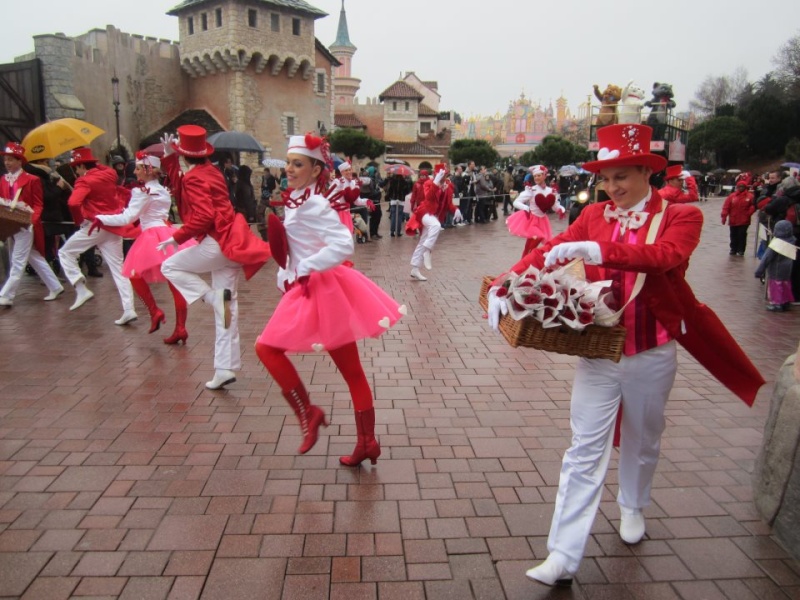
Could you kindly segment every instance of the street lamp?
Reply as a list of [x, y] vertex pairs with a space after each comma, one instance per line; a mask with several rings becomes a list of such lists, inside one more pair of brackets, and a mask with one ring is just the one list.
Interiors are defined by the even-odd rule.
[[119, 80], [114, 73], [111, 80], [112, 86], [112, 102], [114, 106], [116, 127], [117, 147], [117, 152], [121, 152], [120, 126], [119, 119], [119, 108], [120, 104], [119, 85]]

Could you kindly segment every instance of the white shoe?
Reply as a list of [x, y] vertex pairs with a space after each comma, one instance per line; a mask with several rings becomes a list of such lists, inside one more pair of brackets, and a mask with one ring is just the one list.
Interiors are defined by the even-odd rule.
[[223, 323], [225, 329], [229, 329], [231, 322], [231, 313], [230, 309], [231, 295], [231, 290], [227, 289], [214, 289], [208, 292], [204, 301], [211, 304], [215, 314], [215, 318]]
[[13, 306], [13, 300], [5, 297], [0, 296], [0, 306], [10, 307]]
[[80, 307], [84, 304], [89, 300], [95, 296], [86, 286], [76, 287], [77, 296], [75, 301], [69, 310], [71, 311], [75, 310]]
[[566, 587], [572, 585], [573, 574], [566, 569], [558, 558], [551, 554], [544, 562], [536, 567], [526, 571], [526, 578], [551, 586]]
[[138, 315], [132, 310], [126, 310], [120, 318], [113, 322], [117, 325], [122, 326], [127, 324], [138, 319]]
[[59, 287], [56, 291], [52, 291], [45, 297], [44, 298], [45, 301], [51, 301], [55, 300], [65, 291], [63, 287]]
[[426, 250], [423, 254], [423, 259], [424, 265], [427, 270], [432, 270], [432, 261], [431, 252], [430, 250]]
[[631, 509], [620, 506], [621, 519], [619, 533], [623, 542], [630, 545], [638, 544], [644, 536], [645, 532], [645, 519], [640, 509]]
[[236, 381], [236, 376], [235, 372], [227, 370], [216, 370], [214, 378], [210, 381], [206, 382], [205, 387], [211, 390], [217, 390], [222, 388], [226, 385]]
[[422, 275], [418, 267], [413, 267], [410, 274], [411, 278], [420, 281], [427, 281], [426, 277]]

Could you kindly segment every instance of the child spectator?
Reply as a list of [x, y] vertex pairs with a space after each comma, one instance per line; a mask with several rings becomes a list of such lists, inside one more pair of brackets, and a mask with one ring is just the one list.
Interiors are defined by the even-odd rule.
[[777, 222], [773, 231], [774, 235], [755, 273], [756, 278], [761, 278], [766, 274], [768, 278], [768, 298], [770, 303], [766, 309], [773, 312], [786, 311], [794, 300], [791, 285], [791, 276], [792, 268], [796, 255], [795, 239], [792, 224], [788, 221], [782, 220]]

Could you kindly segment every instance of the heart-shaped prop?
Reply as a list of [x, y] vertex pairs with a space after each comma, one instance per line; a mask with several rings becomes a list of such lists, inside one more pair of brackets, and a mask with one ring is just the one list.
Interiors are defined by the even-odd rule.
[[319, 343], [314, 343], [313, 345], [312, 343], [312, 348], [314, 351], [315, 352], [320, 352], [324, 350], [324, 345]]
[[404, 316], [407, 314], [407, 307], [406, 305], [402, 305], [398, 307], [398, 313]]
[[384, 329], [388, 329], [390, 326], [390, 320], [388, 316], [386, 316], [379, 320], [378, 325]]
[[554, 205], [556, 201], [555, 195], [551, 193], [546, 195], [539, 193], [535, 195], [534, 200], [537, 206], [543, 213], [547, 213]]
[[598, 160], [610, 160], [619, 157], [620, 153], [618, 149], [610, 150], [604, 147], [600, 149], [597, 156]]

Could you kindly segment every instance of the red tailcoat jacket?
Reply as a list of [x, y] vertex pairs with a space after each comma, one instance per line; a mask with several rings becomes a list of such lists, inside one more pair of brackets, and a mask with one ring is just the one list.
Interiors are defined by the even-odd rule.
[[183, 225], [173, 235], [175, 241], [181, 244], [195, 237], [199, 241], [208, 235], [219, 244], [224, 256], [234, 262], [241, 264], [246, 278], [250, 279], [272, 256], [268, 245], [252, 233], [243, 215], [235, 212], [231, 203], [225, 179], [218, 169], [208, 161], [195, 166], [185, 173], [181, 171], [177, 154], [172, 154], [162, 159], [162, 165], [170, 179], [171, 187]]
[[[615, 223], [606, 221], [603, 214], [608, 201], [587, 206], [573, 224], [565, 231], [531, 252], [511, 269], [520, 274], [530, 266], [541, 268], [544, 262], [543, 255], [558, 243], [574, 241], [595, 241], [600, 245], [603, 261], [602, 265], [586, 265], [587, 280], [595, 281], [608, 279], [606, 268], [646, 273], [645, 283], [636, 301], [643, 301], [656, 318], [679, 343], [715, 377], [748, 405], [752, 405], [758, 390], [765, 381], [713, 311], [697, 300], [685, 277], [690, 255], [699, 243], [703, 219], [701, 211], [696, 207], [683, 204], [667, 204], [658, 235], [652, 244], [646, 245], [645, 241], [652, 217], [640, 228], [636, 245], [611, 241]], [[664, 201], [654, 188], [645, 210], [652, 215], [660, 211]]]
[[[68, 205], [76, 225], [80, 225], [84, 220], [92, 222], [97, 215], [104, 214], [116, 214], [124, 211], [127, 200], [130, 196], [130, 191], [123, 195], [118, 190], [116, 172], [113, 168], [99, 164], [94, 168], [90, 169], [75, 181], [75, 185], [68, 201]], [[126, 238], [136, 238], [140, 232], [138, 225], [108, 226], [100, 224], [100, 228]]]
[[420, 224], [424, 215], [431, 214], [435, 216], [443, 223], [447, 212], [454, 212], [453, 201], [453, 184], [449, 179], [445, 179], [447, 185], [444, 189], [440, 186], [435, 184], [433, 179], [428, 179], [423, 186], [424, 198], [414, 212]]
[[697, 185], [695, 179], [691, 177], [686, 178], [687, 191], [684, 193], [682, 189], [671, 186], [664, 186], [659, 192], [663, 199], [675, 204], [697, 202], [699, 198]]
[[18, 177], [13, 188], [5, 178], [0, 176], [0, 197], [9, 200], [13, 200], [17, 190], [21, 190], [18, 200], [29, 206], [33, 211], [31, 218], [31, 223], [33, 227], [34, 241], [34, 247], [43, 257], [45, 253], [45, 240], [41, 217], [43, 209], [43, 191], [41, 180], [35, 176], [23, 171]]

